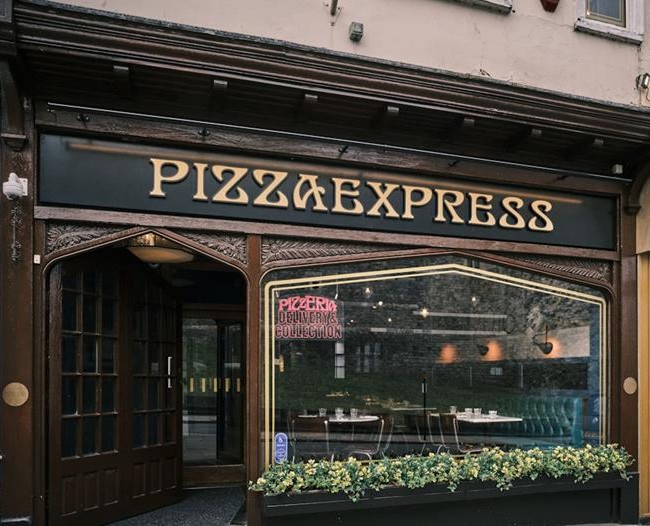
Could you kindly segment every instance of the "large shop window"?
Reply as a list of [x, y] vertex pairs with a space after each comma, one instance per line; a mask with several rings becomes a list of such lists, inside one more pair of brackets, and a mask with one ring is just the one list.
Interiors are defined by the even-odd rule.
[[461, 256], [441, 256], [276, 270], [267, 275], [263, 288], [263, 355], [265, 362], [265, 461], [269, 463], [290, 459], [346, 457], [375, 458], [433, 451], [464, 452], [488, 445], [529, 448], [598, 443], [605, 440], [607, 416], [607, 302], [600, 290], [523, 270]]

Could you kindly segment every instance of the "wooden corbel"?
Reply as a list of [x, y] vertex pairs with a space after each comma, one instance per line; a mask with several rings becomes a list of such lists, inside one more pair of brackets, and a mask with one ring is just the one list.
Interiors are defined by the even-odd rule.
[[624, 208], [626, 213], [630, 215], [637, 215], [642, 206], [640, 201], [640, 197], [646, 183], [650, 177], [650, 159], [639, 166], [639, 168], [635, 171], [635, 175], [631, 186], [630, 187], [628, 194], [627, 202]]
[[0, 63], [0, 89], [2, 116], [0, 123], [0, 136], [6, 145], [14, 151], [21, 151], [26, 142], [26, 137], [24, 129], [24, 112], [22, 103], [15, 80], [13, 72], [8, 60], [2, 60]]

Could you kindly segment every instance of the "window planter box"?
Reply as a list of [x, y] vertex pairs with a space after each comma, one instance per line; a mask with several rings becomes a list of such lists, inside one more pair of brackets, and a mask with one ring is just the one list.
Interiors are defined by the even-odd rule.
[[289, 495], [263, 496], [264, 526], [275, 526], [348, 524], [358, 526], [371, 525], [375, 526], [405, 524], [411, 526], [437, 524], [461, 524], [468, 526], [523, 524], [528, 525], [561, 525], [587, 523], [638, 523], [638, 474], [633, 473], [629, 481], [622, 479], [618, 473], [601, 473], [586, 483], [575, 483], [572, 478], [525, 480], [516, 481], [510, 490], [500, 491], [492, 483], [474, 482], [462, 482], [454, 493], [442, 485], [432, 485], [417, 489], [387, 488], [377, 492], [369, 492], [357, 502], [353, 502], [344, 494], [332, 494], [316, 491]]

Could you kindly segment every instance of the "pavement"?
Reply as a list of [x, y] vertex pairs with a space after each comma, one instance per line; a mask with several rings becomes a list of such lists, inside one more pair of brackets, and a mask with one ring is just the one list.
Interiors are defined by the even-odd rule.
[[183, 499], [178, 503], [124, 520], [112, 523], [113, 526], [194, 526], [208, 523], [212, 526], [230, 526], [232, 520], [237, 513], [244, 500], [242, 489], [238, 487], [185, 490]]

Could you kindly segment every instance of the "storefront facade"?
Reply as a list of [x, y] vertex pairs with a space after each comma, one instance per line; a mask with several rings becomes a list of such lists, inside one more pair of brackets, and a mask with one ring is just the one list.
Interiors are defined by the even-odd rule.
[[[427, 450], [427, 414], [474, 408], [511, 420], [477, 430], [460, 421], [465, 446], [488, 443], [509, 447], [622, 443], [635, 457], [638, 451], [635, 216], [625, 212], [630, 184], [640, 172], [638, 154], [648, 142], [646, 116], [630, 109], [497, 84], [297, 49], [298, 66], [285, 60], [286, 46], [135, 21], [19, 3], [5, 23], [17, 58], [7, 58], [4, 71], [3, 173], [28, 179], [28, 195], [3, 203], [2, 257], [3, 519], [44, 524], [100, 524], [174, 502], [184, 487], [248, 482], [273, 462], [303, 457], [298, 429], [304, 420], [337, 413], [372, 425], [363, 444], [332, 424], [318, 454], [339, 456], [356, 449], [371, 458]], [[251, 492], [248, 502], [249, 525], [262, 521], [261, 499]], [[165, 249], [167, 261], [138, 250]], [[352, 67], [357, 78], [331, 72]]]

